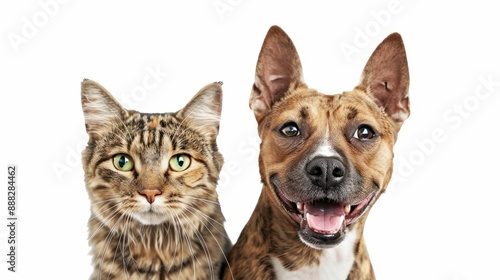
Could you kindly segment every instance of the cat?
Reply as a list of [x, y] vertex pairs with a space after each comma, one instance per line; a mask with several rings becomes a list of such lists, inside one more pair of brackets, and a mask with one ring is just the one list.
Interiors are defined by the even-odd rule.
[[201, 89], [184, 108], [174, 113], [150, 114], [124, 109], [105, 88], [91, 80], [83, 80], [81, 94], [86, 130], [89, 137], [88, 145], [81, 154], [85, 177], [85, 182], [91, 205], [91, 214], [88, 224], [93, 270], [90, 279], [219, 279], [221, 268], [226, 261], [225, 254], [229, 251], [231, 244], [223, 225], [225, 221], [218, 200], [216, 188], [223, 160], [216, 143], [222, 106], [222, 92], [221, 83], [212, 83]]

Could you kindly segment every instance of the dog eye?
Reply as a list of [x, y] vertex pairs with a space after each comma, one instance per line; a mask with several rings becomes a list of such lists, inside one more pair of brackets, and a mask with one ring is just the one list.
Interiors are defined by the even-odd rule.
[[367, 140], [372, 139], [375, 135], [375, 133], [371, 127], [367, 125], [362, 125], [358, 127], [353, 136], [355, 138], [359, 140]]
[[288, 137], [292, 137], [300, 135], [300, 131], [296, 123], [291, 122], [284, 125], [280, 130], [283, 135]]

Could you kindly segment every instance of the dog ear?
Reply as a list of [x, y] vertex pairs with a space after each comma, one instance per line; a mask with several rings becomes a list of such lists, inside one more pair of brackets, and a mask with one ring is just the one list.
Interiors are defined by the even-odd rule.
[[250, 107], [254, 112], [256, 118], [259, 123], [265, 115], [267, 115], [274, 104], [286, 95], [287, 92], [298, 87], [302, 82], [302, 66], [297, 52], [293, 43], [286, 33], [279, 26], [272, 26], [267, 33], [260, 52], [256, 68], [256, 75], [249, 102]]
[[408, 89], [409, 91], [409, 73], [407, 59], [404, 45], [401, 36], [397, 33], [393, 33], [386, 38], [375, 50], [369, 59], [364, 69], [362, 74], [360, 87], [364, 89], [375, 98], [378, 105], [384, 109], [387, 114], [391, 117], [399, 130], [402, 124], [410, 115], [409, 100]]

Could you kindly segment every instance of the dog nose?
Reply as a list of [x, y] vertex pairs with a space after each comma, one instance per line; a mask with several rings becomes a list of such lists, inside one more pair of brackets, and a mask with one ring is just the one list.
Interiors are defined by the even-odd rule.
[[146, 197], [147, 201], [151, 204], [155, 201], [155, 196], [158, 195], [162, 194], [162, 192], [160, 190], [156, 189], [144, 189], [141, 191], [139, 191], [140, 194]]
[[345, 167], [342, 161], [335, 157], [316, 157], [307, 164], [306, 167], [307, 176], [311, 179], [314, 184], [324, 188], [333, 187], [343, 181], [345, 173]]

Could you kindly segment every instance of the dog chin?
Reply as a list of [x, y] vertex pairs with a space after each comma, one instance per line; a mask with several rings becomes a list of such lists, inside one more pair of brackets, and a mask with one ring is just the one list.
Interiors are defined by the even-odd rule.
[[317, 233], [310, 229], [311, 228], [305, 227], [307, 228], [301, 228], [298, 233], [301, 241], [306, 245], [315, 249], [319, 250], [331, 248], [336, 246], [342, 242], [345, 238], [347, 229], [343, 229], [334, 234], [323, 234]]

